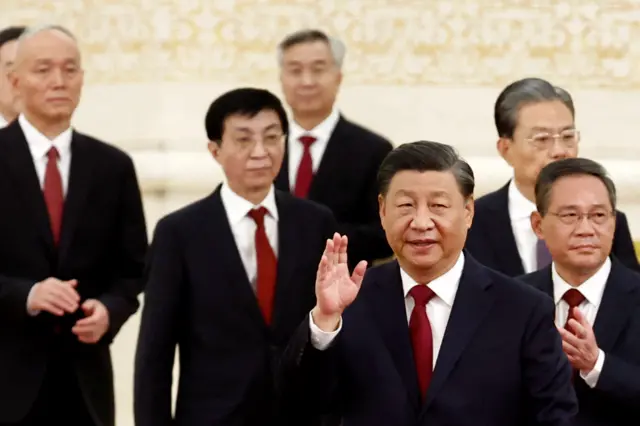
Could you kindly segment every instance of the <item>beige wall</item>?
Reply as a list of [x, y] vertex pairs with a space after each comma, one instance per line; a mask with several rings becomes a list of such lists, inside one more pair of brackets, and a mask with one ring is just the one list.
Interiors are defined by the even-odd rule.
[[[536, 1], [527, 6], [516, 0], [450, 0], [446, 2], [399, 0], [72, 0], [0, 0], [0, 25], [53, 22], [67, 25], [81, 39], [87, 73], [87, 88], [75, 121], [77, 128], [122, 146], [134, 156], [143, 187], [150, 230], [161, 215], [209, 192], [222, 177], [205, 150], [203, 119], [207, 106], [216, 95], [239, 84], [269, 87], [279, 93], [274, 49], [283, 34], [307, 26], [318, 26], [344, 39], [348, 48], [344, 83], [338, 105], [346, 115], [388, 136], [397, 144], [422, 138], [452, 143], [468, 158], [477, 173], [478, 195], [497, 187], [509, 177], [509, 170], [495, 154], [495, 133], [492, 122], [492, 105], [500, 89], [510, 81], [527, 76], [542, 76], [572, 91], [577, 105], [577, 121], [583, 135], [582, 153], [604, 162], [620, 187], [622, 208], [628, 213], [634, 235], [640, 236], [640, 148], [636, 141], [640, 132], [640, 50], [637, 42], [640, 31], [640, 5], [635, 1]], [[131, 425], [131, 371], [138, 317], [129, 322], [114, 345], [119, 425]]]

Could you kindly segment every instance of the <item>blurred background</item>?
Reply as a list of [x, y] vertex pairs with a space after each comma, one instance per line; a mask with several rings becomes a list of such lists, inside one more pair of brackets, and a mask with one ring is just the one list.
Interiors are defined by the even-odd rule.
[[[620, 207], [627, 215], [635, 239], [640, 235], [640, 0], [444, 0], [0, 0], [0, 26], [51, 23], [62, 24], [75, 33], [81, 44], [87, 84], [73, 125], [80, 130], [122, 147], [133, 156], [141, 182], [150, 232], [160, 216], [212, 191], [221, 178], [220, 170], [207, 153], [203, 119], [209, 103], [222, 92], [238, 86], [261, 86], [280, 94], [275, 45], [289, 32], [314, 26], [344, 40], [348, 49], [338, 104], [344, 115], [390, 138], [396, 144], [425, 138], [455, 145], [471, 164], [478, 178], [477, 197], [502, 185], [509, 177], [509, 168], [496, 153], [492, 106], [500, 90], [514, 79], [539, 76], [567, 89], [574, 96], [578, 129], [582, 132], [581, 154], [602, 162], [613, 176], [619, 189]], [[129, 321], [113, 346], [117, 395], [118, 425], [132, 426], [132, 368], [138, 325], [137, 315]]]

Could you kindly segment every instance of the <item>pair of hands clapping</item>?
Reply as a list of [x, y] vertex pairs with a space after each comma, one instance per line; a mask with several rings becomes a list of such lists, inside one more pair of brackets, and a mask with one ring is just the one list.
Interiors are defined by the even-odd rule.
[[366, 261], [359, 262], [350, 275], [347, 262], [347, 252], [348, 240], [346, 236], [335, 233], [332, 239], [327, 240], [326, 246], [318, 268], [315, 289], [317, 302], [312, 312], [314, 322], [320, 329], [328, 332], [333, 331], [337, 328], [343, 311], [355, 300], [363, 280], [367, 265]]

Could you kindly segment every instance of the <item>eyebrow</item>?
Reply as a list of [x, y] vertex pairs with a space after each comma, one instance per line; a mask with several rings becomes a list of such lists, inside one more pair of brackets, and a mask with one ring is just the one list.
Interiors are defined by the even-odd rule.
[[[273, 123], [261, 130], [264, 132], [264, 131], [275, 130], [280, 130], [282, 126], [276, 123]], [[233, 130], [241, 132], [253, 133], [252, 129], [251, 129], [247, 127], [235, 127]]]
[[[535, 126], [530, 130], [535, 131], [539, 131], [550, 132], [554, 131], [554, 129], [547, 127]], [[568, 125], [563, 127], [559, 130], [560, 132], [568, 130], [575, 130], [575, 124], [571, 124], [573, 125]]]
[[[415, 197], [416, 193], [413, 191], [400, 189], [394, 194], [397, 196], [404, 196]], [[429, 193], [429, 196], [434, 197], [449, 197], [448, 193], [444, 191], [434, 191]]]
[[[558, 210], [570, 210], [568, 209], [579, 210], [580, 206], [572, 204], [570, 205], [562, 205], [558, 207]], [[597, 208], [609, 208], [608, 204], [604, 204], [600, 203], [601, 204], [593, 204], [587, 207], [590, 209]]]

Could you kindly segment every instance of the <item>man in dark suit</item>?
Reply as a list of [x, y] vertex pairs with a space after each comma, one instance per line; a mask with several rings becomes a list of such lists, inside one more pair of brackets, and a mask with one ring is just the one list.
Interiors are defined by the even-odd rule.
[[26, 28], [20, 26], [11, 26], [0, 31], [0, 128], [4, 127], [18, 116], [18, 112], [17, 103], [8, 77], [15, 58], [17, 47], [17, 41]]
[[284, 355], [280, 387], [284, 399], [306, 411], [311, 421], [328, 413], [342, 418], [343, 425], [518, 426], [529, 420], [536, 425], [565, 425], [578, 409], [570, 380], [570, 368], [553, 321], [553, 303], [549, 297], [483, 266], [462, 250], [467, 231], [472, 222], [474, 179], [472, 170], [450, 146], [431, 142], [417, 142], [397, 147], [383, 162], [379, 175], [381, 221], [397, 260], [365, 271], [365, 262], [359, 263], [350, 277], [346, 265], [346, 237], [337, 235], [329, 242], [320, 264], [316, 284], [317, 304], [298, 329]]
[[[568, 92], [539, 78], [527, 78], [512, 83], [503, 90], [496, 101], [494, 112], [495, 123], [499, 137], [497, 148], [500, 154], [513, 169], [515, 177], [501, 188], [478, 199], [476, 203], [476, 214], [466, 242], [466, 249], [484, 265], [513, 277], [532, 272], [549, 264], [551, 260], [548, 250], [542, 241], [537, 238], [530, 225], [530, 216], [535, 210], [534, 187], [539, 171], [550, 162], [577, 156], [580, 135], [575, 126], [575, 111], [572, 99]], [[626, 216], [621, 212], [617, 212], [616, 229], [613, 244], [612, 254], [624, 264], [635, 269], [639, 268]]]
[[537, 210], [531, 217], [532, 226], [538, 236], [546, 242], [553, 259], [552, 265], [521, 278], [554, 298], [556, 306], [556, 321], [562, 336], [564, 349], [575, 371], [574, 382], [581, 410], [573, 424], [577, 426], [637, 426], [640, 415], [640, 276], [617, 261], [609, 259], [615, 226], [616, 189], [603, 166], [590, 160], [579, 158], [556, 161], [542, 169], [535, 189]]
[[115, 422], [112, 368], [109, 345], [127, 319], [137, 310], [147, 244], [147, 236], [142, 204], [134, 166], [130, 157], [118, 149], [71, 129], [70, 121], [79, 99], [83, 78], [79, 51], [74, 36], [62, 27], [43, 27], [26, 31], [20, 40], [11, 82], [22, 101], [23, 113], [0, 133], [0, 271], [0, 424], [30, 426], [61, 424], [113, 426]]
[[378, 219], [376, 177], [379, 166], [392, 147], [388, 140], [346, 119], [334, 105], [342, 77], [341, 70], [345, 54], [345, 47], [342, 42], [317, 30], [303, 30], [287, 36], [279, 45], [280, 77], [284, 95], [293, 113], [283, 166], [275, 181], [276, 188], [294, 193], [298, 197], [311, 199], [329, 207], [337, 219], [340, 233], [347, 235], [350, 240], [349, 249], [351, 258], [371, 261], [389, 257], [391, 253]]
[[[281, 166], [288, 125], [285, 111], [277, 97], [265, 90], [242, 88], [224, 94], [212, 103], [205, 119], [210, 152], [223, 169], [227, 180], [209, 196], [166, 216], [157, 225], [152, 245], [135, 367], [135, 417], [137, 426], [189, 425], [246, 426], [281, 425], [274, 390], [274, 367], [293, 332], [315, 303], [313, 283], [320, 257], [336, 226], [333, 214], [325, 207], [274, 189], [273, 180]], [[176, 344], [180, 351], [180, 373], [175, 418], [171, 411], [171, 386]]]

